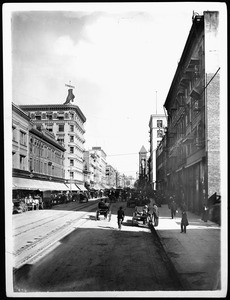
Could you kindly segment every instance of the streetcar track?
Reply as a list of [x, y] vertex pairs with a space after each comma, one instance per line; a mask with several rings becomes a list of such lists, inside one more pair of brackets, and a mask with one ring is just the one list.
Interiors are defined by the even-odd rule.
[[[74, 229], [69, 229], [68, 231], [62, 232], [63, 233], [59, 236], [58, 240], [53, 236], [52, 240], [48, 242], [50, 243], [49, 244], [44, 246], [44, 245], [39, 248], [34, 252], [29, 254], [28, 255], [17, 262], [13, 270], [14, 274], [23, 264], [28, 263], [32, 263], [41, 258], [42, 257], [54, 247], [56, 246], [54, 245], [73, 230]], [[78, 227], [80, 226], [87, 222], [88, 220], [86, 219], [85, 221], [84, 218], [80, 224], [78, 224]], [[81, 218], [77, 218], [79, 219], [74, 221], [77, 222], [80, 220], [80, 219], [85, 217], [85, 215], [87, 215], [88, 212], [85, 213], [85, 214], [81, 216]], [[76, 228], [77, 228], [77, 227], [73, 227]]]
[[70, 220], [69, 220], [64, 224], [61, 226], [57, 227], [40, 238], [38, 238], [34, 241], [27, 245], [25, 245], [20, 248], [14, 252], [13, 251], [14, 256], [18, 256], [19, 255], [24, 251], [26, 251], [35, 247], [36, 247], [36, 245], [43, 242], [50, 237], [54, 236], [56, 233], [61, 231], [68, 227], [72, 224], [76, 222], [77, 222], [90, 212], [85, 212], [87, 213], [84, 213], [80, 216], [77, 218]]
[[[13, 230], [19, 230], [24, 227], [27, 226], [36, 225], [32, 227], [30, 227], [28, 228], [23, 231], [21, 231], [18, 233], [13, 235], [13, 237], [16, 237], [24, 233], [26, 233], [34, 229], [42, 226], [46, 224], [48, 224], [54, 221], [59, 220], [64, 217], [65, 217], [70, 214], [72, 214], [76, 211], [80, 211], [85, 208], [89, 208], [96, 205], [94, 203], [90, 205], [84, 205], [79, 208], [78, 206], [74, 211], [70, 212], [69, 211], [65, 214], [60, 216], [55, 216], [55, 217], [51, 219], [50, 220], [50, 216], [30, 223], [30, 224], [23, 225], [16, 228]], [[43, 221], [47, 219], [49, 219], [47, 222], [45, 222]], [[37, 223], [42, 223], [38, 225]]]

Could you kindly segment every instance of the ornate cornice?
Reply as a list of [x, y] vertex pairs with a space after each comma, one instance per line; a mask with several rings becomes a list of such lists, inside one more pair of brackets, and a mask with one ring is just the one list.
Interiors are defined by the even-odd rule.
[[84, 123], [86, 120], [86, 118], [78, 106], [69, 104], [66, 105], [62, 104], [38, 104], [40, 105], [34, 104], [36, 105], [20, 105], [19, 107], [24, 111], [62, 111], [69, 111], [74, 110], [81, 118]]

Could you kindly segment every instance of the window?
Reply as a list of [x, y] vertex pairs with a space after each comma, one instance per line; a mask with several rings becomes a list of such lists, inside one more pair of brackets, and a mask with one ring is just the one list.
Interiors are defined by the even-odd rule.
[[14, 169], [16, 166], [16, 152], [12, 152], [12, 165]]
[[73, 155], [74, 151], [74, 147], [70, 147], [70, 153], [72, 153]]
[[161, 129], [157, 130], [157, 137], [160, 138], [163, 136], [163, 130], [159, 130]]
[[74, 130], [74, 125], [70, 125], [70, 131], [73, 132]]
[[73, 121], [74, 119], [74, 113], [70, 113], [70, 116]]
[[40, 131], [41, 131], [41, 125], [36, 125], [36, 129]]
[[157, 120], [157, 127], [162, 127], [163, 125], [163, 121], [161, 120]]
[[41, 120], [41, 115], [37, 116], [35, 116], [36, 121], [37, 120]]
[[13, 141], [17, 141], [17, 137], [16, 132], [17, 134], [16, 127], [13, 126], [12, 129], [12, 137]]
[[21, 170], [25, 170], [25, 166], [26, 160], [25, 159], [26, 157], [22, 155], [20, 155], [20, 168]]
[[59, 143], [64, 144], [64, 138], [63, 137], [59, 137], [57, 140]]
[[59, 132], [64, 132], [64, 124], [60, 124], [59, 127]]
[[70, 136], [70, 142], [74, 142], [74, 136]]
[[26, 133], [22, 131], [20, 131], [20, 144], [25, 145], [26, 145]]
[[70, 166], [74, 166], [74, 160], [72, 158], [70, 161]]
[[52, 114], [48, 114], [50, 115], [47, 115], [48, 120], [52, 120]]
[[70, 178], [73, 179], [74, 179], [74, 172], [70, 172]]
[[29, 163], [29, 169], [31, 173], [33, 170], [33, 161], [31, 157]]
[[53, 125], [52, 124], [48, 124], [46, 127], [47, 130], [51, 132], [53, 132]]

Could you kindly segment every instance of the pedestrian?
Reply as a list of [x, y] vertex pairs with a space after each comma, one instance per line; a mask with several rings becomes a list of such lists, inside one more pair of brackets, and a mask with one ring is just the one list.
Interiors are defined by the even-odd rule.
[[171, 209], [171, 205], [173, 200], [173, 198], [174, 197], [170, 196], [168, 202], [168, 208]]
[[154, 226], [158, 226], [159, 220], [159, 210], [157, 205], [155, 204], [154, 203], [153, 210], [154, 224]]
[[124, 215], [125, 217], [124, 211], [122, 207], [122, 205], [117, 212], [118, 226], [119, 231], [121, 229], [121, 225], [124, 220]]
[[175, 217], [177, 208], [176, 202], [173, 200], [170, 206], [171, 210], [171, 215], [172, 219]]
[[208, 208], [204, 203], [203, 205], [202, 220], [205, 222], [207, 222], [208, 218]]
[[149, 210], [149, 219], [150, 223], [152, 223], [154, 216], [154, 206], [155, 202], [154, 198], [150, 197]]
[[181, 233], [184, 233], [182, 232], [186, 233], [186, 226], [187, 226], [189, 225], [187, 217], [187, 214], [185, 210], [182, 211], [181, 227]]

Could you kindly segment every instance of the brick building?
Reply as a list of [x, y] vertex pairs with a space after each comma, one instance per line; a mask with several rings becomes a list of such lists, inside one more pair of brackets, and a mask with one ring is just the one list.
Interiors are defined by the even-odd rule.
[[164, 105], [167, 111], [168, 117], [168, 127], [165, 139], [158, 149], [158, 167], [163, 153], [160, 149], [165, 147], [166, 155], [164, 159], [166, 163], [164, 178], [160, 177], [159, 180], [164, 180], [167, 191], [176, 194], [178, 201], [186, 200], [185, 201], [189, 210], [200, 213], [202, 210], [203, 204], [207, 204], [208, 198], [215, 193], [220, 194], [220, 142], [219, 144], [220, 130], [219, 108], [220, 100], [220, 73], [218, 41], [219, 16], [218, 12], [205, 11], [202, 15], [197, 15], [193, 17], [193, 22], [179, 63]]
[[65, 148], [61, 145], [58, 142], [50, 132], [42, 128], [41, 131], [37, 130], [35, 125], [25, 113], [16, 105], [12, 102], [12, 175], [13, 179], [12, 181], [14, 190], [55, 190], [64, 191], [69, 190], [65, 184], [64, 175], [64, 158]]

